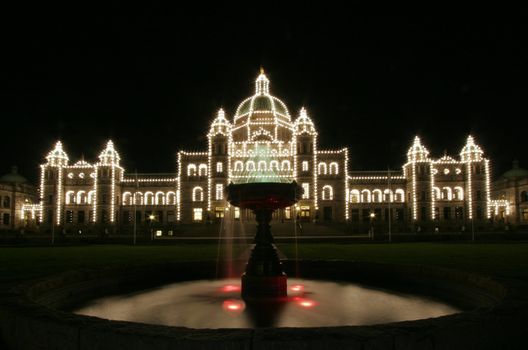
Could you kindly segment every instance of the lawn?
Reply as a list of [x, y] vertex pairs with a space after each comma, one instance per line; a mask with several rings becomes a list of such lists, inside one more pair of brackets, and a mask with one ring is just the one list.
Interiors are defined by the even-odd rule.
[[[356, 244], [304, 243], [298, 246], [298, 256], [302, 259], [338, 259], [407, 264], [415, 264], [445, 267], [477, 272], [497, 277], [518, 279], [528, 281], [528, 243], [496, 243], [482, 244], [460, 243], [408, 243], [386, 244]], [[138, 265], [174, 261], [216, 260], [218, 255], [218, 246], [214, 244], [162, 245], [127, 246], [123, 245], [95, 245], [44, 247], [0, 247], [0, 282], [10, 282], [33, 278], [73, 269], [115, 266]], [[278, 247], [283, 254], [291, 259], [295, 258], [295, 246], [291, 244], [279, 244]], [[236, 246], [234, 256], [239, 256], [247, 246]]]

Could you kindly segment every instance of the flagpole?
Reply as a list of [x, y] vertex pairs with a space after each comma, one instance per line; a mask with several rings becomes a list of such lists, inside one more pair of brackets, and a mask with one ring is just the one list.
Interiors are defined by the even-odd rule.
[[[135, 193], [134, 193], [132, 198], [133, 198], [134, 205], [133, 222], [134, 223], [133, 228], [133, 245], [136, 245], [136, 241], [137, 221], [137, 206]], [[135, 173], [136, 191], [137, 193], [138, 185], [138, 179], [137, 174], [137, 170], [136, 168]]]
[[388, 226], [389, 244], [392, 240], [392, 229], [391, 225], [392, 217], [391, 207], [391, 203], [394, 197], [391, 190], [391, 178], [390, 169], [388, 166], [388, 183], [389, 193], [388, 212]]

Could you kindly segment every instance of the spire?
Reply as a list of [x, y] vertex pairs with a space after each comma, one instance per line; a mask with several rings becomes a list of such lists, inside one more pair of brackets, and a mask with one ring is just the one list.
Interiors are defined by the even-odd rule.
[[474, 141], [473, 137], [470, 134], [467, 139], [466, 145], [463, 147], [461, 153], [460, 153], [462, 161], [478, 161], [482, 160], [483, 151], [482, 150]]
[[413, 144], [410, 148], [407, 155], [408, 157], [408, 161], [410, 162], [423, 161], [427, 161], [429, 152], [422, 144], [420, 138], [416, 135], [413, 142]]
[[220, 108], [217, 113], [217, 117], [212, 122], [208, 136], [210, 137], [219, 134], [221, 134], [225, 136], [228, 136], [231, 126], [228, 120], [226, 119], [224, 109]]
[[68, 157], [67, 155], [63, 149], [61, 141], [57, 141], [53, 150], [49, 152], [46, 158], [48, 162], [49, 165], [54, 166], [63, 166], [67, 165], [68, 161]]
[[101, 165], [119, 165], [120, 157], [117, 151], [115, 150], [113, 142], [110, 139], [107, 143], [106, 147], [101, 153], [99, 157]]
[[269, 81], [264, 72], [264, 71], [263, 67], [260, 67], [260, 73], [256, 80], [256, 90], [255, 94], [258, 95], [265, 95], [269, 94]]

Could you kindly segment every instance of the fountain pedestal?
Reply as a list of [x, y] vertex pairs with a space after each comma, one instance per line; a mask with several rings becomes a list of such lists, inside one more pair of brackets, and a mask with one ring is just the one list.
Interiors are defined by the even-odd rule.
[[270, 228], [270, 222], [272, 218], [272, 214], [275, 210], [293, 205], [302, 197], [303, 189], [295, 182], [290, 183], [258, 183], [230, 184], [227, 188], [227, 200], [233, 205], [245, 209], [250, 209], [255, 213], [257, 224], [257, 233], [255, 237], [255, 245], [246, 266], [246, 270], [242, 277], [242, 298], [247, 299], [275, 299], [287, 296], [287, 277], [284, 272], [276, 250]]

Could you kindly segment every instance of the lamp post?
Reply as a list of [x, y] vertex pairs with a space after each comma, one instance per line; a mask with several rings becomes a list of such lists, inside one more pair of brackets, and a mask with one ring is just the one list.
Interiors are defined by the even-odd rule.
[[373, 223], [375, 218], [375, 214], [376, 213], [372, 212], [370, 214], [370, 238], [373, 238], [374, 234], [374, 230]]
[[155, 215], [151, 214], [149, 216], [149, 225], [151, 236], [151, 241], [153, 241], [154, 237], [152, 225], [153, 220], [155, 219]]

